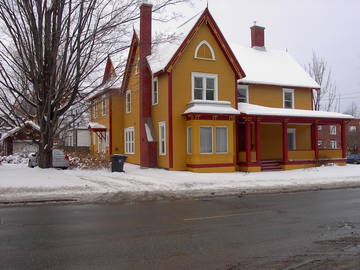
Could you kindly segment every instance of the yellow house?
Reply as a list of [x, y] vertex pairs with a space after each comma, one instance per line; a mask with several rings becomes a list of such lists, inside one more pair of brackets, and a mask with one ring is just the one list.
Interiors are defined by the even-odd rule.
[[[108, 132], [109, 140], [109, 144], [102, 149], [97, 142], [104, 143], [99, 137], [94, 137], [93, 152], [99, 152], [99, 148], [109, 154], [122, 153], [128, 156], [127, 161], [145, 167], [158, 167], [173, 170], [187, 170], [197, 172], [259, 171], [264, 170], [303, 168], [330, 161], [345, 164], [345, 124], [352, 116], [336, 113], [312, 111], [312, 91], [320, 88], [303, 69], [285, 52], [268, 50], [264, 43], [264, 28], [256, 25], [251, 27], [251, 48], [236, 46], [229, 46], [208, 9], [191, 21], [182, 26], [185, 33], [180, 43], [161, 44], [157, 46], [152, 45], [151, 24], [152, 5], [143, 2], [140, 8], [140, 33], [134, 31], [122, 84], [120, 89], [108, 88], [92, 99], [94, 117], [103, 109], [95, 103], [107, 102], [107, 96], [110, 96], [105, 117], [91, 118], [94, 133]], [[341, 124], [342, 142], [339, 149], [319, 150], [317, 140], [317, 127], [321, 124]], [[110, 99], [116, 97], [116, 104]]]

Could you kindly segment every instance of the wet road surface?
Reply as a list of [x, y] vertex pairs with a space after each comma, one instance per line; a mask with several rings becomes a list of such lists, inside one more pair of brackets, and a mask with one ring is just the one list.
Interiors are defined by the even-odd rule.
[[283, 270], [326, 269], [360, 269], [360, 189], [325, 191], [249, 196], [181, 201], [164, 201], [130, 204], [86, 205], [67, 205], [0, 208], [0, 269], [157, 269], [207, 269], [235, 270], [240, 269], [279, 269]]

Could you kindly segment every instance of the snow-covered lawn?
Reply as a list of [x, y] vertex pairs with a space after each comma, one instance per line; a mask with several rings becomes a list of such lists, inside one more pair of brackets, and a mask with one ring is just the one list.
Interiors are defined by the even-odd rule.
[[2, 164], [0, 168], [0, 201], [13, 201], [35, 199], [53, 199], [74, 198], [85, 201], [136, 199], [143, 199], [202, 196], [212, 194], [238, 194], [244, 192], [263, 192], [289, 190], [301, 190], [326, 187], [355, 186], [360, 185], [360, 165], [334, 166], [328, 166], [306, 169], [286, 171], [251, 173], [236, 172], [232, 173], [198, 173], [171, 171], [160, 169], [140, 169], [137, 165], [125, 164], [126, 173], [112, 173], [107, 170], [66, 170], [29, 168], [24, 164]]

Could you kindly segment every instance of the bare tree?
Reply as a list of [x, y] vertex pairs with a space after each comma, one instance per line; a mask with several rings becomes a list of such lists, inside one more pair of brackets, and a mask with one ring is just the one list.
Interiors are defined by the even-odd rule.
[[337, 92], [337, 88], [335, 84], [332, 80], [331, 75], [332, 75], [331, 70], [328, 66], [327, 62], [322, 58], [318, 56], [314, 51], [313, 54], [312, 60], [306, 68], [311, 77], [320, 85], [320, 90], [314, 90], [313, 95], [313, 104], [314, 110], [337, 111], [340, 109], [340, 97]]
[[358, 118], [360, 115], [360, 113], [358, 105], [354, 102], [352, 102], [348, 108], [343, 112], [346, 114], [348, 114], [354, 116], [356, 118]]
[[[128, 48], [133, 22], [138, 19], [141, 0], [0, 0], [0, 28], [3, 33], [0, 46], [0, 119], [11, 127], [27, 120], [33, 120], [40, 126], [41, 136], [39, 142], [39, 167], [48, 168], [51, 164], [51, 153], [55, 136], [59, 131], [59, 127], [65, 113], [76, 103], [83, 101], [91, 91], [95, 90], [99, 80], [95, 75], [108, 56], [121, 52]], [[157, 12], [167, 6], [187, 1], [188, 0], [153, 0], [153, 11]]]

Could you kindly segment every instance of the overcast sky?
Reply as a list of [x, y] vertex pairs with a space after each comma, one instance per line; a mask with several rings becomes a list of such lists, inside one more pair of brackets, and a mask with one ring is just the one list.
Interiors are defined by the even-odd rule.
[[[313, 51], [325, 59], [332, 71], [332, 78], [335, 82], [341, 95], [341, 111], [345, 110], [353, 100], [360, 105], [360, 15], [360, 0], [249, 0], [208, 0], [209, 9], [227, 40], [230, 44], [237, 43], [250, 46], [250, 28], [256, 20], [258, 25], [265, 26], [265, 46], [271, 49], [288, 49], [289, 53], [303, 66], [311, 61]], [[177, 6], [177, 12], [181, 13], [186, 18], [191, 17], [206, 7], [207, 0], [193, 0], [193, 6]]]

